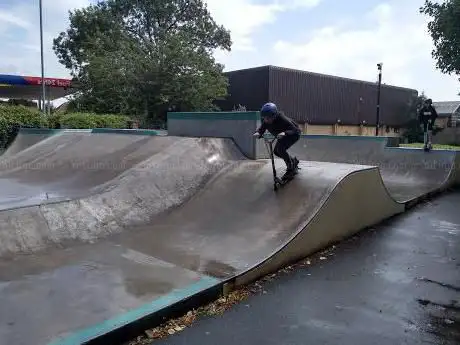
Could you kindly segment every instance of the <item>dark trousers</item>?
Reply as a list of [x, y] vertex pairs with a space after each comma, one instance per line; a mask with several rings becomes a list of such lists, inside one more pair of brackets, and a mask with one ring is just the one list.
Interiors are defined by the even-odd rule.
[[301, 135], [295, 134], [293, 135], [287, 135], [284, 137], [278, 140], [274, 148], [274, 155], [275, 155], [280, 158], [283, 159], [286, 164], [287, 168], [292, 168], [292, 159], [288, 153], [287, 154], [287, 150], [299, 140], [300, 136]]

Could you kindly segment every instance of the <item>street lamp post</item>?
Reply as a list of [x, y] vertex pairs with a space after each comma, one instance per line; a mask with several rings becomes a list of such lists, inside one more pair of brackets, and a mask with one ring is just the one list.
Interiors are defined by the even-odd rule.
[[376, 123], [375, 136], [378, 136], [379, 134], [380, 118], [380, 99], [381, 85], [382, 73], [382, 69], [383, 63], [378, 63], [377, 65], [379, 73], [378, 78], [377, 98], [376, 115]]
[[40, 34], [41, 54], [41, 74], [42, 94], [42, 110], [44, 115], [46, 116], [46, 98], [45, 89], [44, 68], [44, 58], [43, 37], [43, 23], [42, 4], [42, 0], [39, 0], [40, 25]]

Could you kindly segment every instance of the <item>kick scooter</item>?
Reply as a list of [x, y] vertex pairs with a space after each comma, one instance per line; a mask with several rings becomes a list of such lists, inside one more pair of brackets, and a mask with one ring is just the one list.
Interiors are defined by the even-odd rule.
[[267, 148], [269, 152], [270, 157], [272, 166], [274, 182], [274, 190], [277, 191], [278, 187], [282, 187], [292, 180], [297, 173], [300, 168], [296, 167], [295, 171], [284, 179], [280, 179], [277, 175], [274, 159], [273, 144], [277, 139], [276, 137], [270, 137], [264, 136], [264, 141]]

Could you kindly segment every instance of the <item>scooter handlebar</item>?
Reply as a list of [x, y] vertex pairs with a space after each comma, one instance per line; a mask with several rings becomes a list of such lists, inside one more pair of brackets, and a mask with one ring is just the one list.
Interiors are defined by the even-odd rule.
[[278, 138], [276, 136], [268, 135], [263, 135], [261, 136], [257, 134], [259, 133], [254, 133], [253, 136], [254, 137], [258, 139], [262, 139], [266, 142], [273, 142], [277, 140]]

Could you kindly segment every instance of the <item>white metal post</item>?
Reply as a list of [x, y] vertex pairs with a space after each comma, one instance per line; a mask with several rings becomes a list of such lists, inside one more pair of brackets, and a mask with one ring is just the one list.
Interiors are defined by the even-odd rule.
[[45, 87], [44, 66], [44, 57], [43, 36], [43, 23], [42, 4], [42, 0], [39, 0], [40, 25], [40, 34], [41, 54], [41, 73], [42, 93], [42, 97], [43, 105], [42, 110], [44, 115], [46, 116], [46, 98]]

